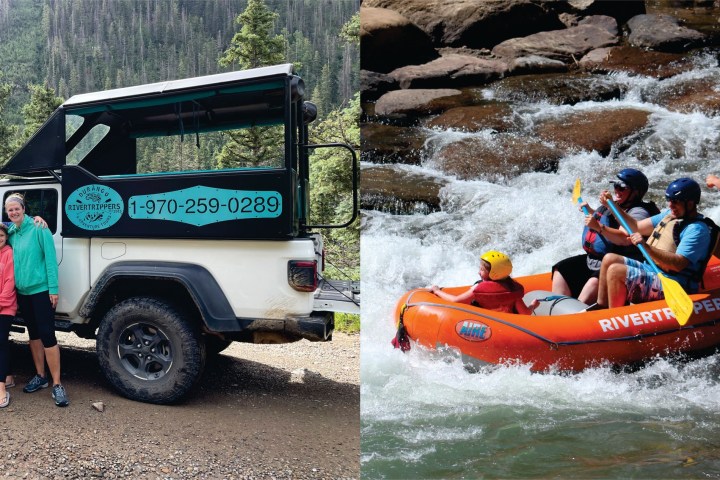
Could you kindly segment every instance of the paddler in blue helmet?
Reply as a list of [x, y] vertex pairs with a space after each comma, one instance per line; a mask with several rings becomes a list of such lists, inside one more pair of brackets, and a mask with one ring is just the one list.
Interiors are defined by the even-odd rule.
[[[649, 256], [664, 274], [678, 283], [688, 293], [696, 293], [717, 238], [717, 228], [713, 222], [699, 213], [697, 209], [701, 195], [700, 184], [691, 178], [683, 177], [671, 182], [664, 193], [669, 206], [665, 211], [638, 222], [624, 212], [619, 211], [633, 233], [629, 238], [635, 245], [643, 244]], [[609, 253], [603, 260], [600, 275], [600, 287], [598, 297], [598, 306], [613, 308], [625, 305], [628, 301], [635, 303], [657, 300], [664, 298], [662, 281], [649, 263]], [[607, 205], [607, 199], [600, 200]]]

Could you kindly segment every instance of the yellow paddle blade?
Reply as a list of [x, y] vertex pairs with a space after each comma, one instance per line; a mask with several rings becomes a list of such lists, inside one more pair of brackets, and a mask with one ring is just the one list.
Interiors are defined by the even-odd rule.
[[572, 194], [572, 198], [573, 204], [577, 205], [581, 196], [581, 185], [579, 177], [575, 182]]
[[680, 285], [674, 280], [662, 274], [659, 274], [665, 298], [669, 308], [672, 310], [678, 322], [681, 326], [686, 324], [694, 309], [693, 301]]

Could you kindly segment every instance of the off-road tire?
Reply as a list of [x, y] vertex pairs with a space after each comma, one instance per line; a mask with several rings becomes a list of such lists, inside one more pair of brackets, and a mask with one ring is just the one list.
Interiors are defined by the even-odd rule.
[[128, 398], [139, 401], [160, 404], [174, 403], [183, 398], [197, 382], [202, 374], [205, 365], [206, 353], [204, 340], [195, 327], [175, 308], [162, 300], [150, 297], [133, 297], [119, 303], [109, 310], [100, 322], [96, 344], [97, 354], [102, 372], [115, 389]]

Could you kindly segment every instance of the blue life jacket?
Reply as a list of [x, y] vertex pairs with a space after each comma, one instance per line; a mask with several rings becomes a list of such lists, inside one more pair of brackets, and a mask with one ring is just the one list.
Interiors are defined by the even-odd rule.
[[[632, 245], [623, 246], [614, 244], [597, 232], [585, 226], [582, 235], [583, 248], [591, 258], [600, 259], [607, 253], [614, 253], [638, 260], [642, 260], [642, 254], [636, 246]], [[593, 217], [601, 224], [607, 227], [616, 229], [619, 228], [619, 224], [609, 209], [601, 205], [593, 214]], [[646, 210], [650, 216], [657, 214], [659, 210], [653, 202], [636, 202], [627, 209], [639, 206]]]

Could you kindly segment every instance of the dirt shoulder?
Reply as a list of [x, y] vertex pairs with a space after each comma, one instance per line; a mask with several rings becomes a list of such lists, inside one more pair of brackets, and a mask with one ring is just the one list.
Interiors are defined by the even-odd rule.
[[[335, 333], [332, 343], [299, 342], [285, 345], [255, 345], [235, 343], [208, 364], [201, 384], [184, 403], [171, 406], [149, 405], [125, 399], [113, 391], [100, 372], [94, 349], [94, 342], [82, 340], [71, 334], [59, 334], [62, 351], [63, 379], [72, 404], [66, 408], [55, 407], [48, 388], [32, 394], [22, 393], [22, 387], [33, 374], [25, 336], [13, 333], [14, 344], [12, 351], [17, 387], [11, 389], [12, 404], [0, 412], [0, 439], [4, 461], [2, 474], [14, 478], [227, 478], [246, 479], [267, 478], [290, 479], [359, 478], [359, 336]], [[92, 408], [94, 402], [104, 402], [103, 413]]]

